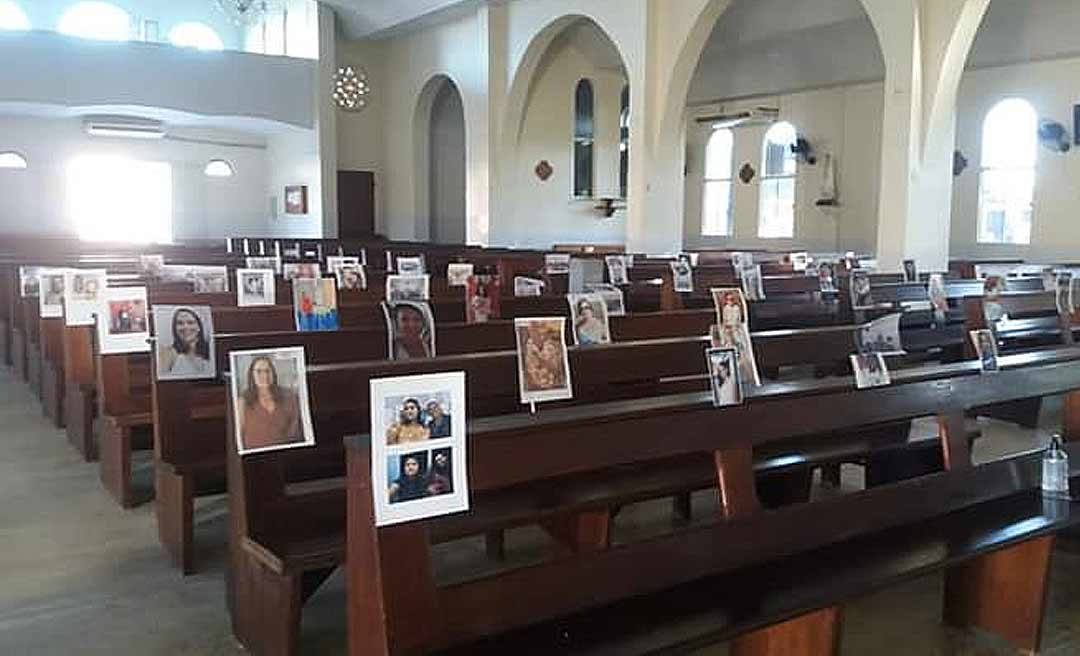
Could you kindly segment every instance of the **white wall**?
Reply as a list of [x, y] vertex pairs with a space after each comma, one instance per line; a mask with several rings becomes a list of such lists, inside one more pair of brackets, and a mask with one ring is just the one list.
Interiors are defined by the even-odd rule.
[[[733, 248], [789, 250], [806, 249], [814, 251], [855, 250], [865, 252], [872, 249], [876, 237], [880, 132], [883, 98], [882, 84], [868, 84], [756, 98], [698, 107], [691, 111], [687, 139], [687, 171], [685, 189], [685, 225], [687, 246], [701, 248]], [[758, 216], [763, 139], [768, 125], [736, 128], [734, 167], [736, 174], [744, 163], [750, 163], [758, 174], [749, 185], [736, 180], [733, 193], [733, 213], [734, 235], [730, 238], [701, 236], [701, 216], [705, 147], [711, 132], [710, 124], [698, 124], [693, 118], [722, 111], [726, 113], [757, 105], [779, 107], [782, 120], [790, 121], [801, 135], [810, 141], [820, 161], [815, 167], [799, 162], [796, 188], [795, 239], [758, 239]], [[822, 161], [824, 154], [832, 154], [836, 161], [840, 207], [824, 210], [813, 205], [820, 197], [823, 170]]]
[[[181, 142], [170, 140], [148, 141], [91, 138], [83, 133], [80, 120], [18, 117], [0, 117], [0, 151], [10, 149], [22, 153], [30, 162], [27, 170], [0, 170], [0, 234], [75, 235], [75, 227], [70, 223], [65, 206], [66, 192], [66, 166], [74, 156], [86, 154], [117, 154], [135, 158], [170, 163], [173, 174], [173, 225], [175, 238], [215, 238], [233, 234], [254, 234], [262, 232], [266, 223], [267, 151], [259, 148], [242, 148]], [[231, 161], [237, 175], [227, 179], [207, 178], [202, 171], [209, 160], [219, 158]], [[251, 136], [220, 133], [188, 132], [188, 136], [204, 139], [209, 138], [235, 143], [259, 143]]]
[[[273, 211], [264, 231], [258, 234], [277, 237], [323, 237], [323, 202], [321, 180], [321, 164], [315, 132], [306, 130], [291, 130], [268, 138], [267, 173], [268, 185], [265, 189], [268, 205]], [[308, 189], [308, 213], [299, 215], [285, 213], [285, 186], [306, 185]]]
[[1073, 134], [1072, 106], [1080, 101], [1080, 58], [1066, 59], [968, 71], [963, 78], [958, 102], [957, 147], [969, 159], [969, 168], [958, 178], [954, 178], [953, 209], [951, 227], [951, 255], [955, 258], [1018, 257], [1036, 261], [1075, 261], [1080, 250], [1080, 231], [1077, 220], [1077, 208], [1080, 204], [1080, 148], [1061, 154], [1039, 147], [1031, 246], [977, 244], [978, 183], [983, 120], [997, 102], [1010, 97], [1022, 97], [1033, 104], [1040, 117], [1061, 122]]
[[372, 171], [375, 175], [375, 226], [380, 231], [385, 224], [383, 195], [384, 191], [384, 135], [388, 127], [384, 120], [384, 108], [388, 82], [384, 73], [384, 41], [349, 41], [338, 39], [337, 65], [350, 64], [364, 69], [373, 90], [366, 108], [359, 112], [337, 112], [337, 125], [338, 168], [345, 170]]

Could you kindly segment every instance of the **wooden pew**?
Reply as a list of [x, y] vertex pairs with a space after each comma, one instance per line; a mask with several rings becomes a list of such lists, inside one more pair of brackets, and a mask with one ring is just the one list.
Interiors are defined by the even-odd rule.
[[[469, 458], [472, 507], [469, 513], [380, 529], [374, 528], [368, 436], [349, 439], [349, 571], [350, 647], [353, 654], [398, 654], [465, 645], [460, 653], [541, 653], [580, 650], [604, 640], [612, 653], [648, 651], [735, 639], [735, 654], [838, 653], [841, 605], [851, 597], [937, 569], [947, 570], [945, 621], [991, 629], [1029, 652], [1037, 651], [1053, 533], [1080, 521], [1080, 505], [1065, 500], [1045, 505], [1032, 490], [1038, 483], [1038, 453], [973, 468], [959, 426], [964, 408], [1011, 398], [1023, 388], [1049, 395], [1080, 389], [1080, 350], [1003, 357], [1006, 370], [992, 378], [977, 377], [974, 363], [903, 372], [893, 386], [855, 393], [839, 382], [773, 387], [754, 395], [744, 408], [712, 409], [703, 394], [660, 399], [645, 406], [619, 403], [554, 410], [538, 418], [518, 416], [471, 421]], [[553, 557], [545, 562], [462, 583], [438, 585], [430, 561], [429, 540], [486, 517], [529, 516], [535, 521], [546, 513], [567, 511], [582, 516], [611, 502], [596, 491], [597, 477], [613, 468], [696, 452], [713, 453], [722, 513], [714, 523], [674, 531], [668, 536]], [[871, 422], [928, 414], [939, 414], [945, 472], [824, 501], [763, 512], [754, 494], [752, 448], [759, 444]], [[281, 536], [265, 525], [245, 538], [240, 548], [259, 555], [249, 567], [279, 583], [277, 601], [285, 606], [302, 598], [300, 553], [275, 540]], [[256, 653], [292, 653], [296, 635], [272, 620], [270, 605], [245, 607], [275, 631], [258, 636]], [[639, 596], [659, 593], [629, 617], [623, 607], [599, 618], [570, 615]], [[326, 500], [321, 490], [297, 491], [277, 511], [309, 509]], [[560, 622], [498, 642], [472, 643], [488, 636], [566, 617]], [[672, 430], [673, 422], [736, 427], [722, 432]], [[789, 652], [768, 644], [786, 636]], [[612, 483], [604, 492], [618, 497], [618, 486]]]

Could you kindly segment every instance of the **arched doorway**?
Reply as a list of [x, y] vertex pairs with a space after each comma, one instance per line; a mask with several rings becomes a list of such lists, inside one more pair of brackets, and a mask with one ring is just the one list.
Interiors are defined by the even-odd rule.
[[428, 127], [428, 181], [429, 239], [435, 243], [464, 244], [466, 240], [466, 144], [464, 111], [462, 98], [455, 84], [444, 77], [433, 99]]

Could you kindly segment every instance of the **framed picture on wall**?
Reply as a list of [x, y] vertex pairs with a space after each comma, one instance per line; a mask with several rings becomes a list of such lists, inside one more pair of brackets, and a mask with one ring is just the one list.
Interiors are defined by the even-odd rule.
[[305, 185], [293, 185], [285, 187], [285, 214], [308, 214], [308, 187]]

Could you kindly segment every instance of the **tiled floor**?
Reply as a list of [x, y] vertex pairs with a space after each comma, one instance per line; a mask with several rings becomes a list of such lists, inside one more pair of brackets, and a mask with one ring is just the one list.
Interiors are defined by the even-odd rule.
[[[0, 500], [0, 655], [131, 654], [227, 655], [244, 653], [232, 638], [224, 603], [225, 500], [221, 497], [200, 500], [196, 510], [200, 573], [183, 579], [169, 567], [158, 545], [152, 503], [124, 512], [111, 501], [98, 483], [96, 464], [83, 463], [67, 444], [62, 433], [48, 426], [25, 385], [12, 381], [9, 369], [0, 369]], [[847, 608], [844, 624], [844, 653], [881, 655], [986, 654], [1010, 653], [988, 637], [952, 634], [939, 627], [941, 577], [934, 576], [867, 597]], [[1049, 618], [1043, 635], [1047, 654], [1080, 654], [1080, 557], [1058, 551], [1055, 557]], [[341, 654], [345, 653], [344, 583], [339, 571], [304, 609], [303, 654]], [[985, 437], [976, 444], [977, 460], [1036, 446], [1045, 436], [983, 421]], [[619, 516], [618, 532], [623, 536], [653, 531], [669, 503], [634, 505]], [[436, 548], [439, 567], [462, 574], [482, 547], [476, 540]], [[515, 531], [509, 540], [515, 559], [529, 560], [542, 553], [543, 539], [538, 531]], [[698, 494], [694, 513], [706, 517], [711, 513], [714, 495]], [[859, 469], [845, 467], [844, 487], [858, 485]], [[144, 485], [150, 484], [148, 463], [143, 459], [136, 474]], [[727, 653], [723, 645], [700, 652], [702, 656]]]

